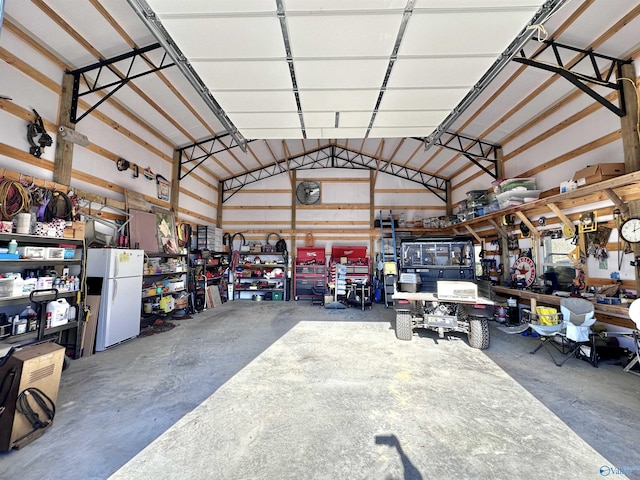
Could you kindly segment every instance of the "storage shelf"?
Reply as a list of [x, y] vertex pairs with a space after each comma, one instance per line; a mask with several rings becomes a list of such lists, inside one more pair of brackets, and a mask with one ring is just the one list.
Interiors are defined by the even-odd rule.
[[[9, 345], [15, 344], [19, 344], [27, 340], [33, 339], [38, 337], [38, 329], [33, 331], [24, 333], [25, 334], [14, 335], [4, 338], [0, 340], [0, 344]], [[44, 336], [47, 336], [78, 327], [78, 321], [71, 321], [66, 324], [54, 327], [44, 329]]]
[[52, 237], [48, 237], [32, 235], [9, 233], [0, 233], [0, 242], [5, 241], [9, 241], [13, 239], [17, 240], [19, 247], [23, 244], [27, 244], [31, 245], [36, 244], [46, 244], [51, 245], [57, 243], [71, 245], [82, 246], [85, 240], [79, 239]]
[[[29, 295], [23, 295], [25, 296], [0, 297], [0, 306], [14, 305], [19, 304], [23, 304], [30, 303], [30, 299]], [[79, 291], [67, 291], [58, 293], [58, 298], [71, 298], [75, 296]]]
[[159, 296], [163, 296], [178, 293], [185, 291], [186, 291], [186, 287], [178, 290], [151, 294], [149, 295], [142, 295], [142, 299], [151, 298]]
[[238, 292], [283, 292], [285, 288], [273, 288], [265, 287], [263, 288], [236, 288], [235, 291]]
[[143, 277], [151, 277], [170, 276], [181, 276], [186, 274], [189, 273], [185, 271], [183, 272], [175, 272], [159, 273], [147, 274], [143, 274]]
[[[74, 277], [83, 278], [83, 271], [85, 267], [84, 239], [53, 237], [8, 233], [0, 233], [0, 244], [6, 244], [15, 239], [19, 247], [38, 246], [58, 247], [62, 245], [68, 245], [75, 248], [75, 258], [59, 259], [12, 259], [0, 260], [0, 269], [5, 273], [18, 270], [51, 268], [56, 270], [59, 274], [63, 267], [70, 267], [71, 273]], [[66, 298], [71, 307], [75, 309], [79, 319], [56, 327], [45, 328], [43, 318], [38, 318], [38, 326], [37, 330], [14, 336], [5, 337], [0, 342], [4, 345], [22, 344], [35, 340], [51, 339], [70, 350], [73, 358], [79, 358], [81, 354], [82, 329], [81, 328], [83, 314], [82, 309], [77, 308], [79, 304], [76, 300], [81, 297], [84, 286], [80, 286], [80, 291], [58, 291], [58, 298], [62, 299]], [[53, 294], [43, 294], [34, 297], [33, 302], [28, 294], [14, 297], [0, 297], [0, 306], [4, 313], [14, 313], [10, 310], [16, 307], [22, 306], [53, 299]]]
[[19, 266], [42, 265], [81, 265], [83, 260], [79, 259], [54, 260], [28, 259], [21, 259], [17, 260], [0, 260], [0, 266]]
[[257, 264], [248, 266], [246, 265], [238, 265], [235, 270], [248, 269], [258, 269], [258, 270], [270, 268], [281, 268], [286, 267], [286, 264], [282, 263], [277, 263], [279, 264]]

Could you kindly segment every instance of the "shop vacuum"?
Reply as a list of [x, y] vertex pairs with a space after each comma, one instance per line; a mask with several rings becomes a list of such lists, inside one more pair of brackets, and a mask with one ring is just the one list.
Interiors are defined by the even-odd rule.
[[32, 344], [21, 347], [13, 347], [0, 361], [0, 451], [6, 451], [24, 446], [38, 438], [52, 425], [59, 387], [65, 352], [64, 347], [52, 342], [48, 342]]

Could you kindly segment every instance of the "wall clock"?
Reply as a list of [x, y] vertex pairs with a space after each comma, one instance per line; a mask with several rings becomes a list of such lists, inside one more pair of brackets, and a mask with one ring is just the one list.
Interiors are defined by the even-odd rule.
[[640, 218], [628, 218], [620, 227], [620, 234], [623, 239], [624, 240], [629, 243], [636, 243], [640, 242]]
[[300, 204], [307, 205], [314, 205], [320, 203], [320, 182], [316, 181], [302, 181], [297, 184], [296, 190], [296, 196], [297, 200]]

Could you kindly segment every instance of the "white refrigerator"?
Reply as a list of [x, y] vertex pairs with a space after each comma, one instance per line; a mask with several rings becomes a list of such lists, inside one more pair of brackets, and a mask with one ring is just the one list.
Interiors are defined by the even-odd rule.
[[97, 323], [96, 342], [96, 351], [103, 351], [109, 347], [139, 335], [140, 330], [144, 254], [144, 250], [137, 250], [106, 248], [88, 249], [86, 265], [87, 277], [99, 277], [103, 278]]

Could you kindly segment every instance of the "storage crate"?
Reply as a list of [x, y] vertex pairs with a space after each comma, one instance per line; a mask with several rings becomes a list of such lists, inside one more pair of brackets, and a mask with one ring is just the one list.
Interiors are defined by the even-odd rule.
[[273, 301], [282, 301], [283, 299], [283, 293], [281, 292], [271, 292]]
[[14, 279], [12, 278], [0, 278], [0, 297], [9, 297], [13, 296], [14, 283]]
[[65, 253], [65, 249], [64, 248], [56, 247], [46, 247], [45, 250], [45, 259], [48, 260], [62, 260], [66, 257], [64, 257]]
[[28, 246], [26, 247], [18, 247], [18, 252], [22, 258], [29, 259], [40, 260], [44, 260], [46, 257], [46, 247]]

